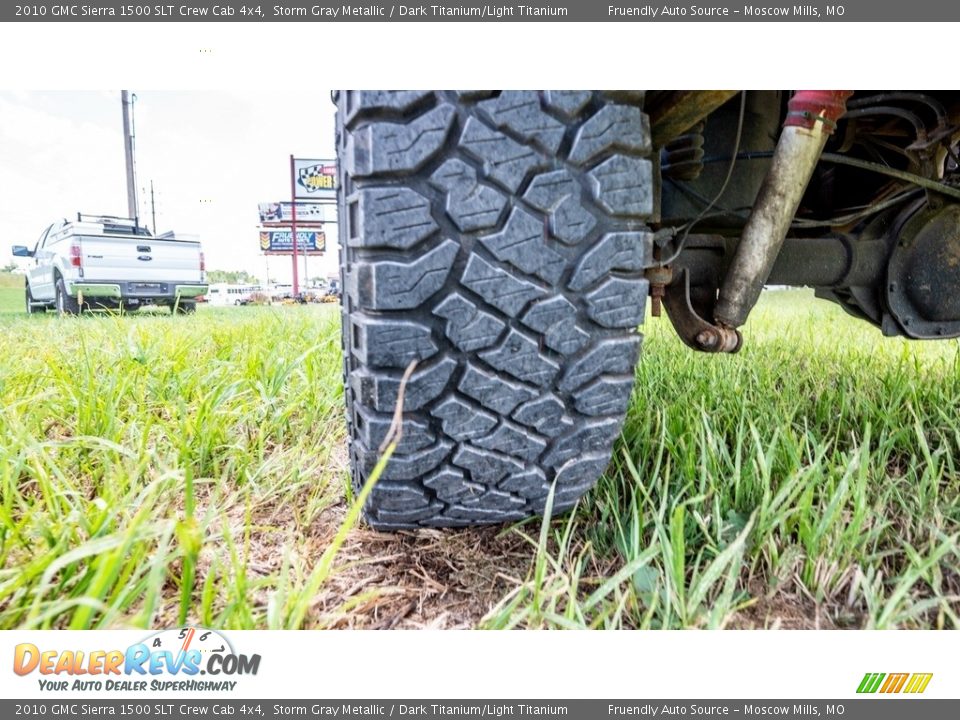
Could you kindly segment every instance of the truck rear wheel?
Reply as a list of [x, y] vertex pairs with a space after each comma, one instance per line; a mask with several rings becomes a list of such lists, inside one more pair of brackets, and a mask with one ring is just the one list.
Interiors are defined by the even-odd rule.
[[55, 297], [57, 311], [61, 315], [76, 315], [80, 313], [82, 308], [77, 298], [70, 296], [67, 292], [64, 281], [62, 277], [58, 277], [56, 282]]
[[29, 284], [27, 284], [25, 290], [25, 307], [27, 314], [45, 313], [47, 308], [42, 305], [35, 305], [33, 296]]
[[171, 312], [174, 314], [190, 314], [196, 312], [196, 303], [192, 301], [181, 301], [174, 303], [171, 307]]
[[413, 360], [418, 363], [405, 390], [402, 439], [364, 509], [369, 523], [379, 529], [499, 523], [543, 513], [551, 484], [556, 483], [554, 511], [568, 510], [604, 471], [630, 401], [648, 287], [643, 268], [651, 264], [652, 237], [644, 222], [653, 208], [649, 126], [639, 93], [529, 92], [342, 92], [338, 94], [339, 196], [345, 386], [354, 484], [362, 485], [374, 467], [397, 402], [401, 375]]

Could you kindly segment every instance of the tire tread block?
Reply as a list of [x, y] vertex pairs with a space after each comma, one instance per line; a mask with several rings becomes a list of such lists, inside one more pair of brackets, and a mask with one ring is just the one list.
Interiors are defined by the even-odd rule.
[[520, 383], [513, 382], [488, 371], [479, 368], [469, 362], [458, 385], [458, 390], [468, 396], [476, 400], [486, 407], [500, 414], [507, 415], [518, 405], [537, 396], [536, 390]]
[[529, 327], [543, 334], [545, 345], [562, 354], [573, 354], [589, 341], [589, 334], [577, 327], [576, 321], [577, 311], [575, 306], [563, 296], [558, 295], [533, 304], [523, 317], [522, 322]]
[[412, 309], [418, 307], [444, 286], [460, 247], [454, 240], [447, 239], [443, 243], [410, 262], [386, 261], [357, 263], [355, 273], [355, 294], [359, 308], [375, 310], [389, 310]]
[[[350, 384], [360, 403], [379, 412], [392, 413], [398, 400], [402, 374], [384, 371], [356, 370], [349, 375]], [[442, 394], [457, 365], [457, 361], [445, 356], [441, 361], [428, 367], [418, 368], [413, 374], [407, 384], [404, 395], [404, 412], [412, 412], [418, 410]]]
[[414, 360], [421, 361], [434, 355], [439, 350], [432, 337], [430, 328], [412, 320], [389, 320], [360, 315], [351, 319], [355, 334], [359, 339], [359, 344], [354, 345], [353, 352], [361, 361], [370, 366], [385, 368], [405, 368]]
[[610, 446], [619, 433], [621, 422], [618, 418], [604, 418], [580, 423], [570, 432], [555, 441], [550, 449], [543, 457], [543, 463], [549, 467], [557, 468], [563, 465], [570, 459], [594, 452], [602, 450], [608, 455]]
[[459, 445], [453, 457], [454, 464], [470, 473], [470, 480], [490, 486], [495, 484], [509, 473], [517, 473], [524, 469], [523, 464], [515, 458], [506, 455], [467, 444]]
[[467, 498], [477, 497], [487, 490], [486, 486], [476, 483], [466, 481], [462, 470], [453, 466], [448, 465], [426, 477], [423, 482], [424, 486], [434, 491], [438, 499], [447, 503], [455, 503], [462, 499]]
[[378, 525], [390, 527], [395, 529], [414, 528], [418, 526], [421, 521], [434, 517], [444, 509], [444, 503], [435, 502], [415, 510], [395, 510], [379, 509], [375, 511]]
[[[347, 212], [346, 222], [350, 225], [347, 241], [351, 247], [409, 249], [431, 236], [438, 230], [438, 224], [432, 219], [430, 200], [408, 188], [369, 188], [360, 190], [347, 204], [357, 203], [357, 212]], [[355, 215], [357, 227], [353, 227]]]
[[555, 437], [565, 432], [573, 425], [573, 421], [567, 416], [565, 404], [555, 394], [548, 393], [520, 405], [512, 415], [513, 420], [535, 428], [539, 433], [551, 437]]
[[485, 175], [511, 193], [516, 192], [528, 174], [534, 170], [546, 166], [542, 157], [533, 150], [488, 127], [476, 118], [472, 117], [467, 120], [460, 138], [460, 145], [466, 153], [483, 164]]
[[530, 500], [546, 496], [551, 486], [547, 481], [545, 472], [536, 466], [514, 475], [510, 475], [499, 483], [497, 487], [500, 489]]
[[[367, 448], [379, 447], [387, 436], [393, 424], [393, 416], [386, 413], [382, 414], [366, 411], [360, 408], [355, 408], [355, 414], [359, 416], [355, 420], [356, 433]], [[428, 423], [407, 416], [402, 422], [401, 429], [401, 438], [395, 452], [404, 453], [414, 452], [436, 442], [437, 438]]]
[[461, 351], [468, 352], [491, 346], [496, 342], [506, 325], [492, 315], [481, 310], [474, 304], [455, 291], [446, 297], [441, 303], [434, 308], [434, 314], [447, 320], [445, 327], [445, 334]]
[[463, 285], [489, 301], [494, 306], [509, 316], [514, 317], [533, 299], [545, 296], [548, 292], [533, 283], [516, 277], [504, 269], [496, 267], [474, 253], [469, 259], [462, 275]]
[[634, 382], [634, 376], [618, 377], [604, 376], [602, 375], [585, 387], [578, 390], [574, 397], [574, 405], [579, 412], [585, 415], [595, 416], [604, 415], [617, 415], [625, 413], [628, 407]]
[[559, 91], [551, 90], [544, 92], [544, 103], [546, 107], [562, 115], [567, 118], [572, 118], [580, 113], [589, 103], [593, 94], [589, 91]]
[[545, 241], [546, 229], [542, 223], [522, 209], [513, 209], [502, 232], [483, 236], [480, 241], [498, 260], [506, 262], [525, 273], [534, 275], [553, 285], [558, 281], [566, 265], [565, 259], [549, 247]]
[[506, 197], [498, 191], [478, 181], [476, 171], [462, 160], [450, 159], [434, 172], [430, 179], [430, 184], [446, 193], [446, 212], [461, 232], [477, 231], [495, 226], [508, 202]]
[[640, 339], [639, 335], [629, 335], [624, 337], [603, 339], [568, 366], [558, 385], [559, 390], [567, 392], [575, 390], [601, 374], [625, 374], [632, 373], [639, 351]]
[[637, 278], [633, 279], [612, 277], [586, 295], [587, 313], [596, 323], [609, 328], [635, 328], [642, 322], [645, 310], [645, 303], [648, 292], [648, 280]]
[[509, 374], [522, 381], [542, 387], [549, 385], [560, 371], [560, 365], [539, 353], [537, 342], [512, 328], [498, 346], [480, 353], [479, 357], [496, 369]]
[[527, 462], [533, 462], [541, 455], [547, 446], [547, 441], [534, 433], [504, 419], [497, 428], [487, 435], [473, 440], [472, 443], [477, 446], [517, 457]]
[[349, 142], [354, 146], [347, 153], [350, 163], [347, 169], [351, 175], [358, 178], [381, 174], [409, 174], [417, 171], [441, 149], [452, 126], [456, 113], [453, 107], [445, 103], [407, 123], [378, 122], [367, 125], [351, 133]]
[[510, 493], [495, 489], [491, 489], [479, 496], [462, 500], [459, 504], [461, 507], [472, 508], [479, 508], [497, 510], [516, 510], [523, 507], [526, 503], [525, 500]]
[[[418, 479], [441, 466], [449, 456], [454, 444], [448, 440], [440, 440], [434, 445], [413, 453], [404, 454], [394, 453], [386, 465], [381, 477], [381, 481], [406, 481]], [[369, 475], [380, 459], [380, 452], [366, 449], [360, 442], [356, 442], [358, 449], [359, 459], [365, 475]]]
[[450, 396], [431, 410], [431, 415], [440, 419], [445, 435], [457, 441], [461, 441], [484, 435], [497, 425], [498, 421], [496, 417], [474, 406], [470, 403], [458, 397]]
[[522, 198], [533, 207], [547, 213], [549, 217], [549, 228], [552, 235], [567, 245], [575, 245], [583, 241], [591, 232], [597, 223], [595, 217], [582, 205], [580, 185], [566, 169], [536, 175]]
[[448, 517], [466, 521], [465, 526], [481, 523], [490, 524], [503, 523], [521, 519], [527, 516], [527, 512], [520, 510], [501, 510], [477, 507], [471, 507], [459, 505], [453, 505], [446, 511]]
[[566, 130], [565, 125], [552, 117], [541, 109], [540, 94], [535, 91], [504, 91], [497, 98], [480, 102], [479, 106], [498, 128], [507, 128], [527, 140], [534, 142], [550, 154], [556, 153], [563, 139]]
[[625, 105], [607, 105], [586, 121], [577, 132], [569, 156], [570, 163], [583, 164], [587, 163], [606, 151], [618, 150], [624, 153], [644, 155], [650, 153], [651, 145], [649, 123], [646, 116], [636, 107]]
[[430, 504], [430, 500], [426, 493], [419, 487], [408, 484], [393, 484], [384, 482], [376, 485], [370, 493], [376, 500], [379, 507], [389, 510], [414, 510], [426, 507]]
[[572, 488], [580, 488], [585, 484], [592, 485], [596, 478], [605, 471], [609, 464], [609, 457], [607, 453], [588, 453], [580, 457], [576, 457], [568, 461], [556, 471], [556, 479], [558, 492]]
[[642, 218], [651, 214], [653, 207], [652, 182], [652, 166], [649, 160], [621, 155], [614, 155], [589, 172], [588, 176], [592, 184], [592, 193], [595, 201], [609, 213], [616, 216]]
[[430, 91], [379, 91], [359, 90], [361, 91], [345, 91], [345, 103], [346, 111], [345, 122], [349, 123], [361, 113], [372, 111], [395, 111], [402, 112], [408, 110], [431, 95]]
[[581, 292], [614, 270], [640, 272], [652, 263], [652, 234], [645, 232], [621, 232], [607, 234], [593, 247], [584, 254], [577, 265], [567, 285], [570, 290]]

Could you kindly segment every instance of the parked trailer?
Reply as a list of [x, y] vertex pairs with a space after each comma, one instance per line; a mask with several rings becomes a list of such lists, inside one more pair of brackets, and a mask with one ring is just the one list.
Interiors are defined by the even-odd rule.
[[239, 306], [249, 304], [255, 295], [263, 292], [261, 287], [257, 285], [244, 285], [225, 283], [215, 283], [210, 285], [206, 297], [207, 302], [213, 306]]

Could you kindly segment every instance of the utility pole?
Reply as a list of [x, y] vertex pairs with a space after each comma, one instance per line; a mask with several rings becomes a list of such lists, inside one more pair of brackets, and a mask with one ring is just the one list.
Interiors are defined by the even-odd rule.
[[138, 219], [138, 208], [134, 164], [133, 141], [130, 113], [131, 101], [127, 90], [122, 90], [121, 93], [126, 173], [128, 213], [131, 219]]
[[154, 236], [157, 232], [156, 225], [155, 202], [153, 180], [151, 178], [150, 185], [150, 194], [151, 210], [152, 232]]
[[299, 296], [299, 286], [297, 257], [298, 253], [296, 188], [295, 181], [295, 166], [294, 157], [291, 153], [290, 158], [291, 207], [292, 265], [292, 293], [294, 297]]

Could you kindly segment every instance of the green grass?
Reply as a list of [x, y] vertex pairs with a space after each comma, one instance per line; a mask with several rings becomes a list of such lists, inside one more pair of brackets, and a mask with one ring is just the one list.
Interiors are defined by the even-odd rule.
[[0, 287], [0, 313], [6, 314], [23, 311], [24, 306], [24, 290], [21, 288], [8, 288]]
[[[6, 318], [0, 331], [0, 438], [0, 627], [95, 627], [125, 625], [149, 627], [192, 620], [219, 627], [297, 626], [310, 597], [311, 573], [318, 557], [296, 557], [286, 549], [342, 491], [346, 480], [339, 460], [344, 440], [338, 316], [328, 308], [252, 309], [248, 312], [205, 310], [190, 318], [169, 315]], [[266, 546], [285, 556], [280, 572], [267, 577], [251, 567]]]
[[0, 313], [9, 313], [21, 311], [24, 307], [24, 276], [10, 273], [0, 272]]
[[613, 463], [595, 490], [570, 517], [553, 522], [547, 535], [536, 542], [535, 572], [486, 617], [486, 626], [674, 628], [742, 626], [827, 627], [958, 627], [960, 612], [960, 351], [957, 341], [924, 344], [884, 338], [875, 330], [801, 291], [768, 293], [745, 330], [746, 346], [737, 356], [720, 357], [689, 353], [674, 336], [667, 320], [648, 320], [646, 350], [639, 368], [633, 401]]
[[0, 271], [0, 289], [16, 289], [23, 290], [24, 286], [24, 277], [23, 275]]
[[[927, 344], [891, 340], [803, 292], [767, 294], [745, 332], [746, 348], [736, 357], [694, 355], [678, 342], [665, 319], [648, 321], [648, 338], [627, 423], [607, 474], [574, 513], [543, 524], [536, 519], [502, 531], [529, 537], [529, 569], [498, 603], [479, 612], [474, 622], [482, 627], [748, 627], [769, 625], [843, 627], [957, 627], [960, 623], [960, 413], [960, 347], [956, 341]], [[349, 491], [345, 463], [338, 315], [332, 307], [201, 309], [196, 316], [175, 318], [166, 313], [68, 318], [26, 316], [11, 312], [0, 316], [0, 627], [163, 627], [186, 621], [224, 628], [324, 626], [328, 617], [354, 613], [368, 595], [345, 597], [334, 613], [317, 611], [317, 595], [338, 570], [336, 554], [355, 518], [327, 520]]]

